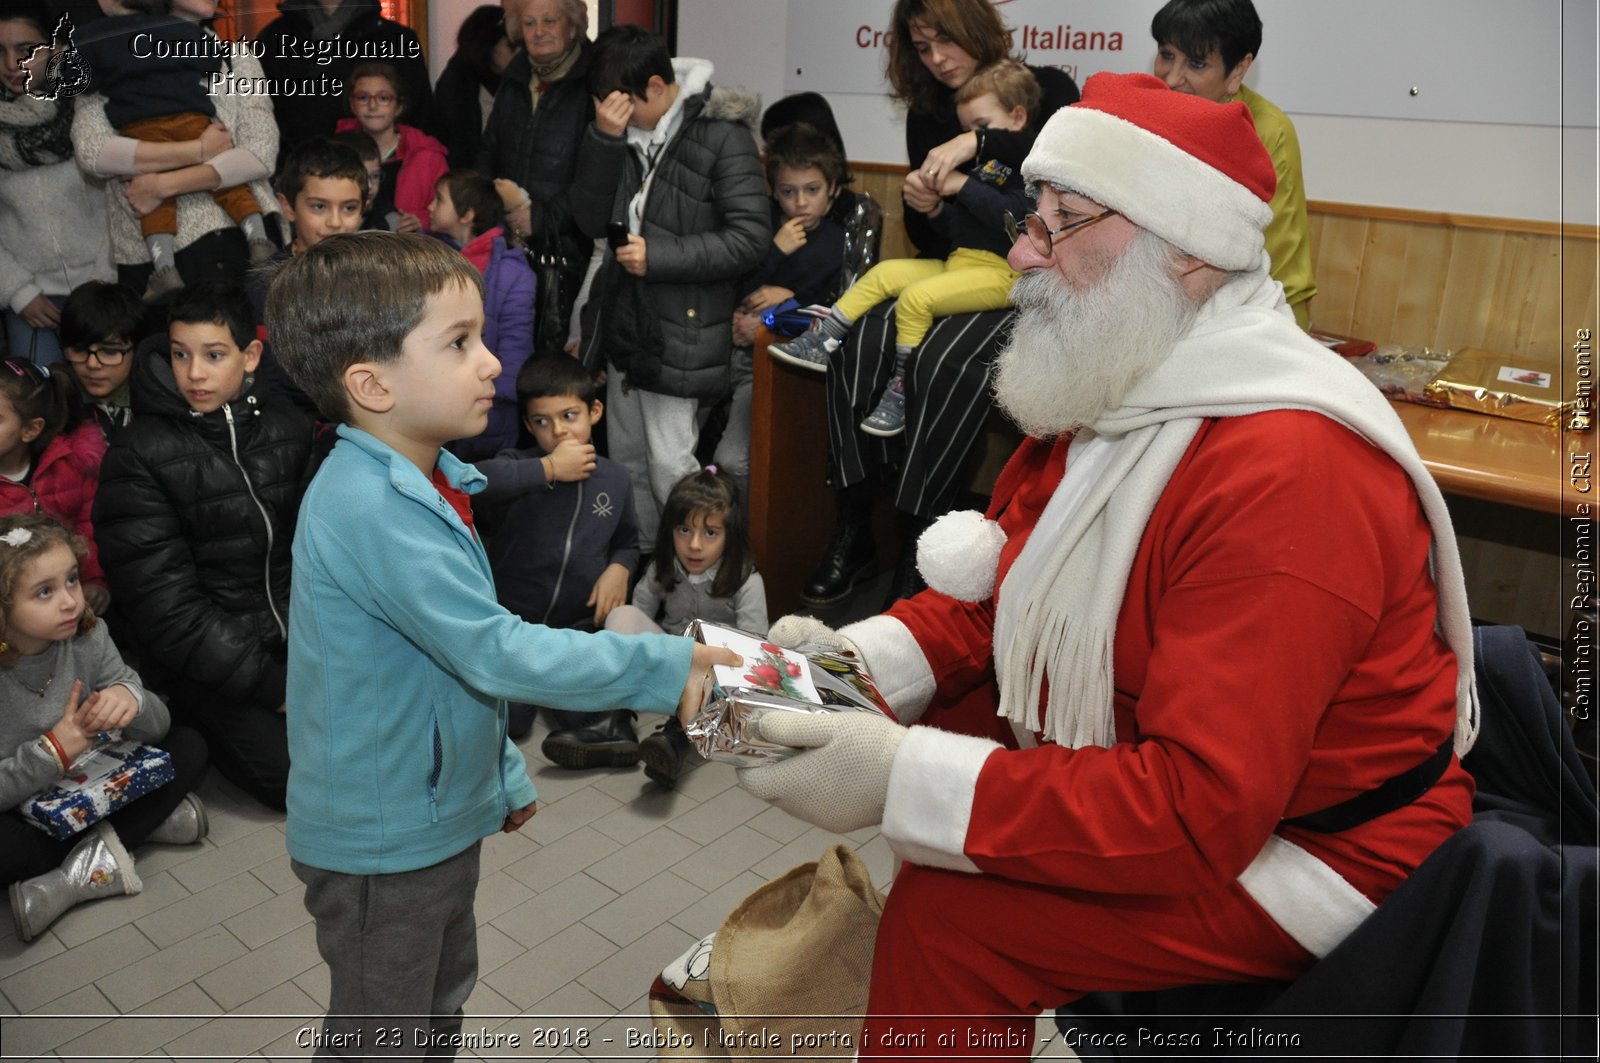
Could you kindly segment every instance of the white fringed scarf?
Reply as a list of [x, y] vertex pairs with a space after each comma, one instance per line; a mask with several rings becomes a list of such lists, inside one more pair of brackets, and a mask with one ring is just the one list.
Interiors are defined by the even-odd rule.
[[[1472, 636], [1460, 556], [1443, 497], [1387, 400], [1358, 371], [1299, 330], [1282, 302], [1282, 289], [1261, 269], [1229, 280], [1200, 310], [1195, 325], [1164, 363], [1133, 387], [1121, 408], [1104, 415], [1072, 444], [1065, 481], [1022, 550], [999, 589], [994, 644], [1002, 717], [1068, 748], [1113, 745], [1113, 638], [1131, 568], [1147, 520], [1203, 420], [1285, 409], [1310, 410], [1336, 420], [1391, 456], [1410, 476], [1432, 531], [1431, 563], [1438, 594], [1437, 628], [1456, 656], [1458, 668], [1455, 750], [1459, 756], [1471, 748], [1478, 730]], [[1073, 477], [1073, 466], [1096, 436], [1113, 445], [1093, 448], [1091, 476]], [[1047, 676], [1050, 694], [1041, 720], [1041, 704]]]

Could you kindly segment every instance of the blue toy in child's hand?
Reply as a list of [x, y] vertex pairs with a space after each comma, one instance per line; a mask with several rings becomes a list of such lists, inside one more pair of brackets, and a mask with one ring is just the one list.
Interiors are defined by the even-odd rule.
[[808, 330], [815, 315], [807, 308], [802, 308], [795, 299], [791, 298], [770, 308], [762, 313], [761, 320], [768, 330], [782, 337], [791, 338]]

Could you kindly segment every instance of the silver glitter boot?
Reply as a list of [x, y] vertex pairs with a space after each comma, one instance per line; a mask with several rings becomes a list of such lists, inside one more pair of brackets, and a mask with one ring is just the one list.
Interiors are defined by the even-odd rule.
[[134, 868], [134, 862], [109, 823], [101, 822], [70, 852], [59, 868], [10, 886], [10, 902], [19, 939], [27, 943], [44, 932], [58, 917], [79, 903], [104, 897], [139, 894], [143, 885]]
[[163, 822], [156, 827], [146, 838], [147, 842], [183, 845], [198, 843], [207, 836], [209, 828], [208, 815], [203, 803], [197, 794], [188, 793]]

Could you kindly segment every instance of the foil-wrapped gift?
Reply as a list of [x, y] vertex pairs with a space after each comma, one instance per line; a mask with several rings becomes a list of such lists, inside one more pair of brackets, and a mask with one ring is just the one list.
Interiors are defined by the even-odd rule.
[[1529, 422], [1558, 425], [1565, 411], [1573, 405], [1563, 393], [1559, 364], [1554, 354], [1521, 355], [1515, 356], [1469, 347], [1459, 349], [1424, 391], [1428, 399], [1443, 405]]
[[170, 753], [126, 739], [88, 750], [77, 758], [63, 777], [23, 802], [18, 810], [30, 824], [58, 839], [67, 839], [137, 798], [171, 781], [175, 775]]
[[686, 728], [688, 736], [702, 757], [746, 767], [792, 755], [798, 751], [760, 738], [754, 723], [769, 712], [870, 712], [893, 719], [892, 713], [857, 656], [816, 646], [780, 647], [754, 634], [697, 620], [691, 623], [686, 634], [702, 643], [732, 649], [744, 658], [743, 666], [718, 666], [713, 669], [713, 687], [705, 707]]

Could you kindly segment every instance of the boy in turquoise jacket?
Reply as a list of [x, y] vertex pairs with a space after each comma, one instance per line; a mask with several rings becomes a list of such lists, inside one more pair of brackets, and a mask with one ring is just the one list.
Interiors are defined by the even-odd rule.
[[506, 737], [507, 699], [578, 710], [622, 706], [665, 713], [698, 700], [712, 663], [739, 663], [734, 655], [679, 639], [584, 634], [527, 624], [497, 604], [485, 551], [473, 526], [469, 496], [484, 485], [484, 477], [440, 448], [484, 430], [500, 366], [483, 344], [482, 278], [462, 255], [427, 237], [366, 231], [328, 239], [283, 266], [268, 293], [267, 322], [283, 369], [338, 427], [339, 439], [304, 497], [295, 536], [288, 674], [288, 848], [332, 976], [328, 1018], [316, 1040], [319, 1055], [358, 1057], [451, 1044], [477, 973], [474, 903], [481, 839], [498, 830], [515, 831], [536, 812], [536, 793], [521, 753]]

